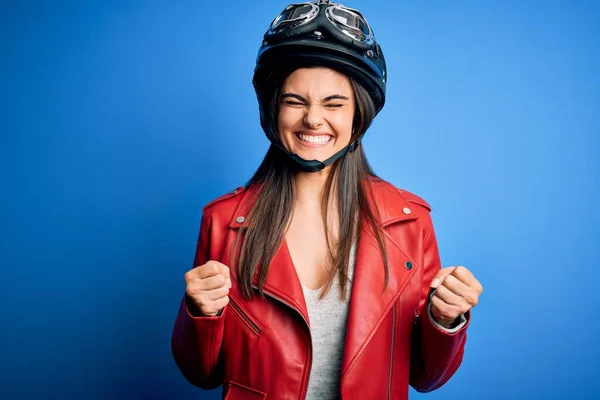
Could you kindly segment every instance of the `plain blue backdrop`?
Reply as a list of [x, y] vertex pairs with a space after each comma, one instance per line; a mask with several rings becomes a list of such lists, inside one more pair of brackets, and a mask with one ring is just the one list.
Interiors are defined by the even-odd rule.
[[[170, 354], [170, 334], [184, 286], [183, 275], [191, 266], [202, 208], [208, 201], [246, 182], [260, 162], [269, 144], [260, 128], [251, 77], [262, 34], [287, 1], [72, 2], [3, 2], [0, 11], [1, 238], [0, 243], [0, 399], [133, 399], [220, 398], [220, 390], [206, 393], [185, 382]], [[388, 59], [388, 101], [363, 142], [375, 170], [386, 180], [422, 196], [432, 204], [443, 265], [466, 264], [486, 288], [473, 315], [463, 365], [452, 379], [438, 391], [423, 396], [411, 390], [411, 399], [600, 399], [598, 299], [600, 252], [599, 178], [600, 124], [600, 4], [594, 1], [346, 1], [362, 11], [370, 21]]]

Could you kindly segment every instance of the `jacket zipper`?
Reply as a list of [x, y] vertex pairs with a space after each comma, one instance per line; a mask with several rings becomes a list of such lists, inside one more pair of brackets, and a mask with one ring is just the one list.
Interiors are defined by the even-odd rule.
[[[306, 324], [309, 334], [309, 339], [308, 356], [307, 354], [308, 361], [303, 373], [302, 382], [302, 389], [299, 395], [298, 400], [304, 400], [308, 387], [308, 381], [310, 373], [312, 366], [312, 337], [310, 331], [310, 326], [308, 321], [300, 311], [295, 307], [288, 302], [273, 294], [263, 289], [263, 292], [273, 299], [282, 303], [297, 312], [302, 318]], [[258, 291], [258, 286], [254, 285], [252, 286]]]
[[393, 305], [392, 312], [392, 325], [391, 342], [390, 363], [389, 370], [388, 393], [388, 400], [392, 399], [391, 398], [392, 390], [392, 377], [394, 356], [395, 338], [396, 315], [396, 304]]
[[257, 324], [252, 321], [242, 310], [240, 306], [232, 299], [231, 298], [230, 304], [235, 310], [236, 312], [242, 319], [246, 324], [257, 336], [260, 335], [261, 331]]

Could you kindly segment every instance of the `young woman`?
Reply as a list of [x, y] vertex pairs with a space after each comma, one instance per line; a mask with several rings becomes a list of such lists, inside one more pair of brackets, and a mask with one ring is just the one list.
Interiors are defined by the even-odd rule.
[[272, 144], [254, 176], [246, 185], [205, 205], [193, 268], [185, 276], [186, 290], [173, 331], [172, 346], [175, 361], [188, 381], [204, 389], [224, 385], [224, 399], [407, 399], [409, 384], [419, 391], [430, 391], [443, 385], [455, 372], [461, 363], [471, 308], [476, 304], [483, 287], [464, 266], [441, 268], [428, 204], [418, 196], [397, 188], [377, 177], [369, 166], [360, 142], [375, 115], [382, 109], [385, 97], [386, 68], [383, 55], [366, 20], [358, 11], [327, 1], [289, 5], [272, 23], [260, 48], [253, 81], [260, 105], [261, 125]]

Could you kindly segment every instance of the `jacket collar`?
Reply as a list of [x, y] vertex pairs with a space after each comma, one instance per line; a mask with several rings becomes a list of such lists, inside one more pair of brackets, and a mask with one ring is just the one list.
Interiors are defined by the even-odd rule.
[[[410, 203], [400, 194], [400, 190], [388, 183], [374, 178], [368, 183], [372, 191], [373, 198], [370, 202], [371, 206], [375, 205], [379, 211], [379, 225], [386, 226], [398, 222], [417, 219], [418, 217], [413, 208], [414, 204]], [[257, 196], [260, 194], [260, 188], [254, 185], [244, 189], [239, 202], [230, 220], [229, 227], [235, 229], [243, 226], [248, 227], [246, 217], [254, 204]]]
[[384, 181], [377, 179], [372, 179], [369, 185], [372, 191], [373, 199], [371, 205], [375, 208], [379, 210], [380, 215], [379, 219], [380, 225], [384, 227], [394, 223], [417, 219], [418, 216], [414, 209], [414, 204], [409, 203], [400, 193], [402, 192], [390, 184]]

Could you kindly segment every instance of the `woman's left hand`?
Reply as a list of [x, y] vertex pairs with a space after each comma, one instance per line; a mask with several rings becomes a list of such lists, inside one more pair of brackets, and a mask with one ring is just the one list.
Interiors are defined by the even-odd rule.
[[452, 328], [457, 318], [478, 304], [478, 299], [483, 290], [482, 286], [469, 270], [463, 266], [454, 266], [441, 269], [431, 283], [431, 287], [436, 289], [434, 294], [431, 298], [431, 313], [434, 319], [441, 325], [447, 328]]

